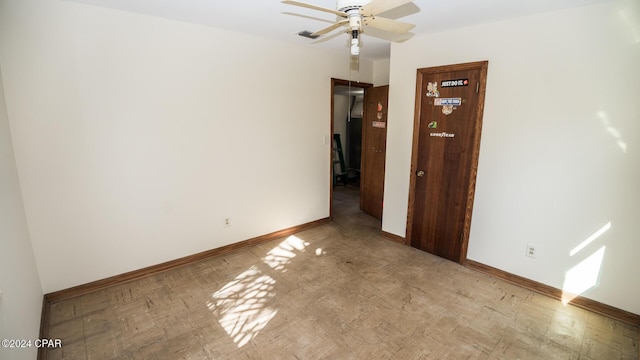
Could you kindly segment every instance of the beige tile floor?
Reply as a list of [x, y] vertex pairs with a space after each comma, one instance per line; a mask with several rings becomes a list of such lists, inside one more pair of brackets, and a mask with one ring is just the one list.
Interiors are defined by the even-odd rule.
[[47, 359], [594, 359], [639, 359], [638, 328], [562, 303], [417, 250], [391, 242], [381, 236], [379, 222], [359, 212], [353, 199], [354, 189], [341, 187], [335, 195], [335, 221], [327, 225], [229, 254], [212, 258], [164, 273], [54, 304], [51, 308], [49, 338], [61, 338], [64, 346], [45, 353]]

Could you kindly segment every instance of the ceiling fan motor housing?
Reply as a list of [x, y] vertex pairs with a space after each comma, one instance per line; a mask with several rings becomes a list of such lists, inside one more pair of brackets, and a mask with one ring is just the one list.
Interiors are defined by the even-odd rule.
[[347, 12], [350, 10], [358, 9], [363, 6], [369, 2], [368, 0], [337, 0], [337, 10], [345, 12]]
[[370, 1], [367, 0], [337, 0], [337, 10], [347, 13], [349, 24], [348, 28], [352, 31], [354, 30], [361, 31], [362, 29], [362, 17], [360, 12], [360, 8]]

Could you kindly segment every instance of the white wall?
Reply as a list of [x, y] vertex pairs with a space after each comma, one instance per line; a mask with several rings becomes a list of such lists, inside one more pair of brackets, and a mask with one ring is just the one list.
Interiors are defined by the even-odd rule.
[[[636, 1], [616, 1], [608, 3], [548, 13], [415, 38], [402, 44], [391, 44], [390, 89], [388, 143], [383, 230], [401, 236], [405, 235], [415, 95], [416, 68], [485, 60], [490, 60], [475, 203], [467, 258], [561, 289], [574, 279], [575, 270], [595, 284], [582, 295], [640, 315], [640, 284], [635, 277], [640, 273], [638, 226], [640, 210], [640, 73], [640, 17]], [[579, 264], [603, 248], [603, 261], [597, 261], [593, 276]], [[610, 222], [610, 228], [576, 254], [569, 255], [573, 249]], [[536, 243], [538, 254], [536, 260], [525, 257], [526, 243]]]
[[[0, 59], [5, 75], [7, 107], [30, 233], [44, 291], [47, 293], [148, 266], [329, 216], [330, 146], [322, 141], [330, 132], [330, 77], [349, 78], [348, 54], [340, 55], [197, 25], [62, 1], [28, 0], [5, 0], [0, 21], [3, 48]], [[360, 80], [371, 82], [372, 63], [362, 60]], [[223, 228], [223, 217], [231, 217], [232, 227]]]
[[[43, 293], [37, 271], [23, 206], [12, 144], [3, 88], [2, 74], [0, 72], [0, 290], [2, 294], [0, 298], [0, 339], [38, 339], [42, 304], [43, 300]], [[0, 359], [35, 359], [37, 350], [35, 348], [17, 349], [11, 349], [0, 347]]]
[[390, 59], [381, 59], [373, 62], [373, 82], [374, 86], [380, 86], [389, 85], [390, 63]]

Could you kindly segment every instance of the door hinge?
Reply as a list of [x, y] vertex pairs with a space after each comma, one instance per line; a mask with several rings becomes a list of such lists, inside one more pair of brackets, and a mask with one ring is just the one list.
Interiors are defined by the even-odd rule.
[[476, 93], [479, 93], [479, 87], [480, 85], [478, 81], [476, 88]]

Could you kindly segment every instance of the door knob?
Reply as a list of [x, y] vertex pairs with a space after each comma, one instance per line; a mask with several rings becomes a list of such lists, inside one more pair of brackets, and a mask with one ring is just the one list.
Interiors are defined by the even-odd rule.
[[420, 170], [416, 172], [416, 175], [419, 177], [423, 177], [425, 173], [423, 172], [425, 171]]

